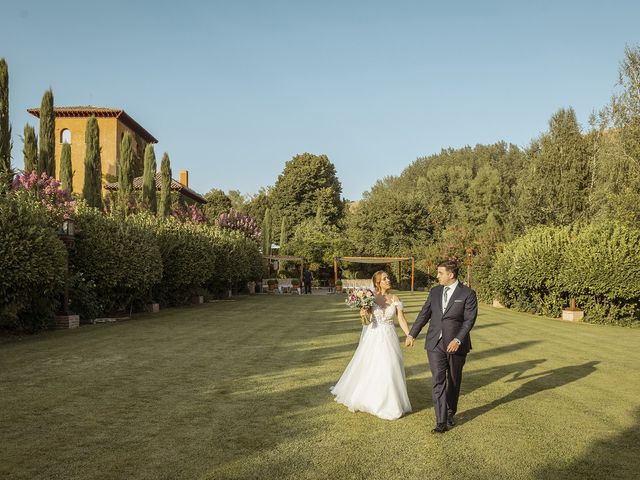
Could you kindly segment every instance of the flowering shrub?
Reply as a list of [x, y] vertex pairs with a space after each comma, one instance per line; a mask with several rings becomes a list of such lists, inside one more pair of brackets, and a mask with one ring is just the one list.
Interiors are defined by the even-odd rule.
[[185, 205], [179, 203], [171, 209], [170, 215], [174, 218], [182, 222], [189, 222], [197, 224], [201, 224], [205, 223], [206, 219], [201, 207], [195, 204]]
[[231, 209], [229, 212], [225, 212], [220, 214], [215, 223], [220, 227], [226, 229], [238, 231], [247, 237], [257, 242], [259, 241], [261, 234], [261, 228], [257, 220], [251, 216], [245, 215], [235, 210]]
[[15, 196], [21, 198], [30, 198], [40, 202], [51, 214], [51, 223], [56, 229], [65, 217], [66, 219], [74, 213], [76, 201], [69, 192], [61, 188], [61, 183], [53, 177], [47, 175], [44, 171], [39, 177], [35, 171], [14, 176], [12, 191]]

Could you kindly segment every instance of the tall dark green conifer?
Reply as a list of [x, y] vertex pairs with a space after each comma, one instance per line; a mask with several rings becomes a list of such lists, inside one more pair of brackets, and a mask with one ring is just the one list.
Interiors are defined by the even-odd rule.
[[88, 120], [85, 135], [86, 152], [85, 155], [85, 171], [83, 192], [83, 196], [89, 206], [101, 209], [102, 205], [101, 179], [102, 175], [101, 164], [101, 158], [98, 123], [95, 117], [91, 116]]
[[162, 159], [161, 166], [161, 189], [160, 202], [158, 208], [158, 216], [165, 217], [169, 215], [171, 204], [171, 184], [172, 174], [171, 172], [169, 155], [165, 152]]
[[61, 159], [60, 174], [61, 188], [69, 192], [73, 192], [73, 176], [71, 156], [71, 146], [67, 143], [62, 144]]
[[[287, 217], [283, 215], [281, 222], [280, 234], [279, 251], [279, 255], [283, 255], [285, 246], [288, 236], [288, 232]], [[279, 261], [279, 274], [284, 274], [286, 269], [285, 268], [286, 266], [284, 261]]]
[[156, 168], [157, 170], [156, 159], [154, 149], [152, 144], [147, 144], [145, 148], [144, 155], [143, 186], [142, 196], [143, 202], [154, 215], [157, 211], [157, 193], [155, 180]]
[[265, 211], [264, 217], [262, 225], [263, 251], [263, 255], [271, 255], [271, 248], [272, 240], [271, 236], [272, 228], [272, 219], [271, 212], [268, 207]]
[[28, 124], [26, 124], [24, 128], [24, 135], [23, 140], [24, 144], [23, 148], [24, 164], [25, 172], [29, 173], [37, 169], [38, 158], [37, 139], [34, 127]]
[[132, 144], [132, 138], [130, 133], [126, 132], [123, 137], [120, 146], [120, 152], [118, 166], [118, 180], [119, 184], [118, 189], [118, 200], [121, 207], [126, 211], [132, 195], [133, 183], [133, 172], [134, 154]]
[[11, 150], [12, 146], [11, 133], [11, 128], [9, 120], [9, 94], [8, 71], [8, 66], [4, 58], [0, 58], [0, 63], [0, 191], [10, 188], [13, 175], [11, 167]]
[[38, 170], [38, 174], [45, 172], [50, 176], [55, 176], [55, 125], [54, 102], [53, 94], [51, 88], [44, 93], [41, 104], [40, 113], [39, 145]]

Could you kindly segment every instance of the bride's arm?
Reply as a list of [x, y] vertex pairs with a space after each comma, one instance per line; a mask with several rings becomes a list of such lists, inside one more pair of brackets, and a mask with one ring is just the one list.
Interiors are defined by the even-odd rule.
[[[404, 314], [402, 308], [398, 305], [396, 305], [396, 310], [399, 324], [404, 333], [408, 336], [409, 335], [409, 331], [408, 324], [404, 316]], [[395, 295], [394, 301], [398, 302], [401, 305], [400, 299], [396, 296]]]

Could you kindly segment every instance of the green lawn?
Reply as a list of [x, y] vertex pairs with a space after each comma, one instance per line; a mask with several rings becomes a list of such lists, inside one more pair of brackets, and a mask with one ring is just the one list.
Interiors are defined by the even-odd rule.
[[[360, 332], [358, 313], [347, 310], [339, 296], [254, 296], [136, 317], [129, 321], [4, 340], [0, 344], [0, 478], [41, 479], [219, 479], [311, 479], [470, 478], [595, 479], [640, 478], [640, 330], [569, 323], [483, 306], [473, 332], [474, 349], [468, 357], [459, 408], [459, 426], [439, 437], [429, 434], [434, 422], [428, 367], [422, 345], [404, 351], [409, 394], [415, 412], [397, 421], [384, 421], [363, 413], [352, 413], [333, 401], [328, 388], [338, 379], [356, 346]], [[425, 295], [401, 293], [409, 322], [414, 320]]]

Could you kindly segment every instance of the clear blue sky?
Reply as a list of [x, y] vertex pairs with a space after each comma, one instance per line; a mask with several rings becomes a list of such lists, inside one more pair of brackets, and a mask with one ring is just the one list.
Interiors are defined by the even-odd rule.
[[21, 134], [26, 121], [37, 126], [37, 120], [24, 110], [39, 106], [43, 92], [51, 86], [58, 106], [91, 105], [123, 108], [157, 138], [156, 156], [169, 152], [174, 170], [189, 169], [192, 187], [203, 194], [212, 188], [254, 193], [262, 186], [273, 185], [287, 160], [299, 152], [325, 153], [336, 166], [345, 198], [357, 199], [381, 177], [398, 174], [418, 157], [439, 152], [443, 148], [505, 141], [524, 146], [547, 128], [547, 120], [558, 108], [573, 106], [584, 127], [591, 111], [605, 105], [612, 94], [625, 45], [640, 45], [640, 1], [467, 1], [463, 2], [399, 1], [188, 1], [33, 1], [3, 0], [0, 9], [0, 56], [8, 61], [10, 72], [10, 115], [14, 133], [13, 164], [23, 167]]

